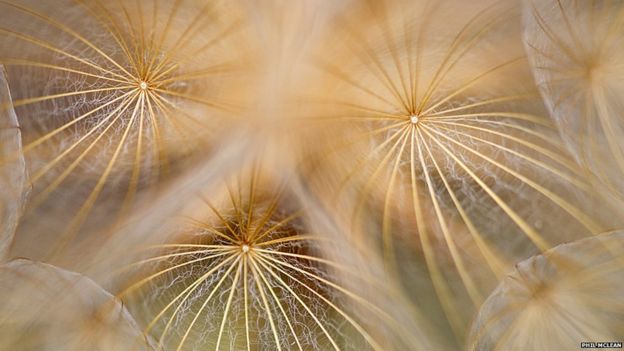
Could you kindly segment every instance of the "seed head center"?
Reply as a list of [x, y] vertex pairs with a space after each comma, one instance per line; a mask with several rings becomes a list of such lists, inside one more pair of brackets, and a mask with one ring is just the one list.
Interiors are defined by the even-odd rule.
[[147, 82], [143, 81], [142, 80], [139, 84], [139, 88], [142, 90], [147, 90], [149, 86]]
[[242, 252], [246, 254], [247, 253], [251, 250], [250, 249], [249, 245], [245, 244], [244, 243], [241, 247]]
[[419, 120], [419, 117], [416, 115], [411, 115], [410, 118], [410, 122], [414, 125], [418, 124]]

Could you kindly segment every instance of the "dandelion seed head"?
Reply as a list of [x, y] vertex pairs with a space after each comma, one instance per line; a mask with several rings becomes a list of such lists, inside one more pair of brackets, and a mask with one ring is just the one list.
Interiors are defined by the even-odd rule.
[[[16, 114], [21, 117], [24, 156], [29, 169], [33, 200], [23, 217], [23, 240], [15, 244], [16, 250], [28, 257], [29, 236], [45, 231], [50, 233], [51, 251], [70, 250], [76, 236], [89, 235], [94, 227], [103, 229], [113, 222], [109, 211], [97, 213], [104, 205], [119, 208], [112, 216], [119, 218], [146, 193], [155, 192], [163, 180], [192, 165], [189, 159], [203, 157], [199, 151], [212, 147], [217, 129], [229, 128], [234, 119], [223, 121], [239, 108], [246, 92], [240, 80], [225, 72], [250, 72], [243, 63], [252, 46], [247, 43], [243, 8], [226, 1], [197, 2], [189, 0], [161, 3], [157, 1], [139, 2], [77, 2], [60, 0], [52, 7], [44, 1], [7, 1], [0, 3], [0, 12], [8, 22], [0, 32], [0, 54], [11, 90]], [[52, 201], [57, 208], [71, 206], [63, 220], [52, 211], [44, 210]], [[38, 221], [45, 216], [49, 220], [43, 225]], [[219, 13], [217, 20], [212, 13]]]
[[621, 96], [624, 91], [624, 71], [622, 61], [624, 54], [621, 38], [624, 33], [621, 23], [624, 16], [624, 7], [622, 2], [605, 1], [596, 3], [579, 0], [556, 1], [552, 0], [538, 1], [527, 1], [524, 11], [524, 38], [529, 60], [533, 68], [533, 74], [552, 118], [558, 127], [567, 148], [581, 165], [594, 177], [593, 182], [610, 188], [605, 195], [622, 199], [624, 195], [624, 185], [622, 174], [624, 170], [624, 151], [617, 141], [624, 132], [624, 125], [621, 118]]
[[[8, 316], [17, 302], [27, 302], [0, 332], [0, 341], [13, 332], [13, 324], [29, 334], [34, 321], [58, 338], [79, 329], [70, 339], [114, 342], [101, 349], [129, 349], [118, 335], [126, 333], [133, 339], [155, 339], [159, 350], [243, 349], [304, 350], [457, 350], [469, 340], [472, 351], [507, 348], [535, 351], [578, 347], [578, 334], [611, 341], [624, 326], [621, 275], [624, 261], [611, 258], [622, 249], [622, 237], [556, 246], [608, 228], [592, 210], [593, 189], [575, 162], [563, 153], [557, 133], [567, 134], [568, 142], [592, 142], [569, 148], [617, 190], [623, 190], [624, 152], [620, 142], [624, 127], [617, 118], [624, 86], [621, 44], [624, 5], [583, 5], [583, 0], [527, 0], [525, 48], [515, 25], [519, 9], [512, 1], [478, 0], [467, 5], [462, 0], [354, 0], [346, 11], [328, 17], [327, 34], [299, 25], [320, 11], [285, 11], [280, 0], [264, 2], [254, 10], [234, 5], [238, 0], [117, 1], [59, 0], [52, 6], [44, 0], [0, 1], [0, 17], [8, 21], [0, 29], [0, 63], [7, 66], [24, 143], [13, 132], [5, 139], [5, 126], [0, 120], [0, 189], [3, 183], [3, 146], [18, 147], [26, 161], [10, 188], [32, 183], [34, 198], [22, 220], [16, 194], [0, 195], [0, 260], [4, 219], [21, 218], [13, 257], [31, 254], [32, 248], [77, 243], [61, 260], [97, 262], [109, 280], [110, 268], [80, 248], [101, 248], [91, 240], [100, 229], [118, 238], [100, 257], [132, 264], [106, 286], [118, 293], [115, 300], [93, 283], [68, 272], [39, 264], [35, 275], [18, 265], [0, 267], [0, 296]], [[257, 124], [277, 135], [291, 125], [284, 117], [301, 110], [329, 128], [291, 128], [312, 137], [309, 158], [294, 154], [268, 178], [240, 177], [221, 187], [212, 182], [260, 153], [283, 159], [285, 148], [248, 147], [230, 123], [240, 117], [267, 116]], [[244, 40], [249, 26], [264, 39], [259, 53]], [[298, 55], [313, 61], [316, 78], [307, 80], [309, 65], [299, 65]], [[542, 95], [527, 75], [526, 48]], [[103, 311], [92, 304], [105, 298], [115, 302], [112, 310]], [[270, 27], [257, 26], [250, 19], [274, 18], [272, 11], [285, 21], [268, 20]], [[188, 224], [169, 217], [188, 210]], [[466, 338], [470, 322], [480, 308], [471, 338]], [[274, 180], [287, 178], [289, 185], [276, 191]], [[259, 67], [258, 83], [245, 73]], [[112, 209], [119, 210], [123, 224], [111, 218]], [[188, 198], [202, 193], [200, 207]], [[294, 91], [296, 108], [285, 107]], [[428, 346], [429, 339], [438, 341], [450, 347]], [[543, 98], [557, 124], [552, 126]], [[140, 192], [155, 185], [151, 194]]]
[[[546, 250], [559, 242], [589, 234], [596, 225], [582, 215], [582, 207], [567, 189], [579, 187], [566, 156], [561, 153], [536, 87], [523, 82], [530, 71], [517, 28], [508, 26], [508, 19], [519, 14], [508, 2], [500, 2], [495, 6], [476, 6], [477, 14], [444, 11], [449, 2], [429, 2], [437, 6], [424, 7], [408, 1], [379, 1], [361, 8], [361, 13], [345, 14], [331, 31], [327, 45], [335, 57], [314, 62], [330, 83], [319, 85], [319, 102], [331, 101], [324, 112], [329, 140], [337, 140], [326, 152], [332, 155], [321, 162], [328, 169], [318, 179], [315, 190], [329, 198], [328, 204], [346, 217], [356, 241], [378, 235], [390, 263], [405, 272], [405, 260], [397, 258], [411, 246], [413, 255], [425, 255], [424, 269], [428, 270], [445, 314], [458, 341], [462, 342], [468, 318], [481, 303], [494, 279], [487, 283], [479, 277], [483, 271], [492, 278], [504, 276], [512, 260], [525, 258], [532, 249]], [[537, 222], [546, 212], [542, 206], [538, 211], [532, 203], [538, 199], [550, 209], [548, 216], [567, 218], [569, 223], [581, 223], [570, 230], [550, 231], [553, 220]], [[453, 273], [465, 288], [465, 294], [442, 277]], [[457, 14], [456, 27], [443, 18]], [[404, 17], [403, 13], [420, 13], [420, 16]], [[437, 33], [435, 40], [422, 33]], [[372, 24], [362, 26], [362, 17]], [[341, 87], [328, 92], [329, 85]], [[327, 177], [328, 172], [335, 176], [336, 181]]]
[[[372, 331], [382, 328], [399, 328], [380, 306], [364, 300], [358, 284], [376, 285], [372, 295], [384, 291], [385, 285], [360, 271], [357, 275], [335, 256], [350, 257], [349, 249], [338, 250], [329, 235], [315, 229], [294, 194], [259, 176], [261, 180], [231, 184], [219, 196], [201, 196], [186, 227], [178, 227], [167, 244], [149, 249], [147, 258], [136, 263], [143, 267], [136, 271], [137, 280], [118, 294], [161, 348], [176, 350], [201, 350], [223, 346], [227, 342], [239, 349], [265, 348], [279, 350], [296, 349], [315, 350], [339, 349], [350, 350], [379, 350], [386, 337]], [[385, 325], [374, 325], [377, 320], [384, 321]], [[402, 331], [401, 337], [407, 338], [408, 332]], [[387, 345], [383, 349], [394, 349]]]

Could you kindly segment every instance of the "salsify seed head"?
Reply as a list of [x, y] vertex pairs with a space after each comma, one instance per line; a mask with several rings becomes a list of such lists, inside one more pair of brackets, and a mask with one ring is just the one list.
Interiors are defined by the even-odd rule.
[[[164, 243], [147, 249], [151, 253], [135, 263], [135, 275], [119, 294], [159, 345], [172, 350], [195, 350], [228, 346], [239, 349], [271, 348], [279, 350], [300, 349], [324, 350], [328, 349], [379, 350], [393, 349], [394, 340], [389, 344], [381, 343], [388, 338], [379, 326], [372, 329], [374, 320], [382, 321], [391, 330], [400, 327], [390, 314], [367, 300], [361, 292], [351, 288], [360, 284], [375, 284], [373, 278], [364, 273], [358, 274], [344, 263], [336, 261], [323, 250], [332, 246], [330, 237], [309, 231], [302, 211], [292, 205], [297, 202], [283, 185], [272, 186], [268, 178], [253, 176], [245, 182], [226, 187], [224, 200], [215, 202], [203, 196], [200, 209], [187, 219], [188, 225]], [[349, 277], [352, 281], [347, 284], [340, 277]]]
[[[114, 2], [61, 0], [54, 2], [20, 0], [0, 2], [0, 10], [5, 20], [0, 28], [0, 61], [6, 68], [13, 99], [12, 104], [19, 119], [24, 145], [23, 149], [33, 190], [16, 250], [24, 250], [33, 237], [45, 231], [48, 249], [38, 255], [49, 258], [74, 243], [76, 238], [106, 228], [128, 214], [136, 201], [188, 167], [195, 160], [211, 150], [225, 131], [232, 127], [246, 104], [253, 68], [246, 63], [253, 49], [250, 32], [245, 28], [245, 11], [240, 3], [229, 1], [198, 2], [190, 0], [167, 2], [156, 1]], [[10, 106], [3, 103], [3, 112]]]

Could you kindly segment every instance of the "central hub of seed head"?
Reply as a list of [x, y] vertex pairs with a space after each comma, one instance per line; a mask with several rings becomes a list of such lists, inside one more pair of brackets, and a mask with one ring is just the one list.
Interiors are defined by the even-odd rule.
[[242, 252], [244, 253], [248, 253], [250, 250], [250, 249], [249, 245], [245, 244], [244, 243], [241, 247]]
[[139, 88], [143, 90], [146, 90], [148, 87], [148, 83], [144, 81], [141, 81], [139, 85]]
[[410, 118], [410, 122], [415, 125], [418, 124], [419, 120], [419, 117], [416, 115], [411, 115]]

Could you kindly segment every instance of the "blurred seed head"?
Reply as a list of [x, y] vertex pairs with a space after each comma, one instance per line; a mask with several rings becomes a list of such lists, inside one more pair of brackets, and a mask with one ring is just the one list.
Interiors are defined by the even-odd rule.
[[505, 278], [484, 304], [475, 320], [469, 341], [469, 350], [497, 350], [512, 349], [535, 350], [569, 349], [576, 348], [584, 341], [617, 341], [624, 327], [624, 316], [621, 273], [624, 265], [621, 255], [624, 236], [621, 230], [572, 243], [558, 246], [541, 255], [535, 256], [518, 264], [513, 272]]
[[0, 269], [0, 309], [3, 317], [0, 321], [0, 350], [88, 350], [152, 350], [148, 340], [143, 335], [134, 320], [120, 302], [88, 278], [47, 264], [21, 259], [17, 259], [2, 265]]
[[624, 5], [617, 1], [607, 1], [591, 2], [571, 0], [525, 1], [524, 12], [524, 40], [536, 80], [553, 119], [557, 124], [568, 148], [574, 156], [595, 179], [597, 185], [605, 187], [608, 194], [621, 200], [623, 192], [622, 176], [624, 151], [620, 141], [624, 128], [620, 117], [623, 106], [621, 97], [624, 92], [624, 49], [620, 43], [623, 33]]

